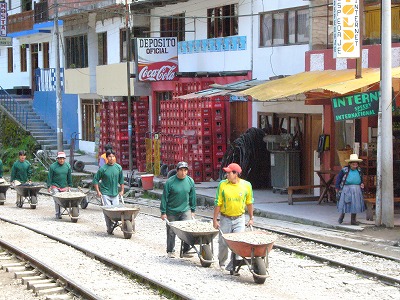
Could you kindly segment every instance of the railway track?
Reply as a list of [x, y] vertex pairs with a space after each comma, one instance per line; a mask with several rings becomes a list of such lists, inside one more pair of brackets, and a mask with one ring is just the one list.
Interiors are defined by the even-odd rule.
[[[391, 295], [400, 296], [398, 285], [394, 287], [376, 280], [370, 280], [347, 271], [340, 267], [333, 267], [329, 264], [310, 259], [300, 254], [292, 254], [277, 247], [270, 255], [270, 276], [262, 286], [254, 283], [251, 273], [245, 269], [240, 271], [240, 277], [231, 276], [214, 265], [207, 268], [201, 267], [198, 257], [183, 259], [167, 259], [165, 251], [165, 224], [160, 220], [158, 206], [143, 206], [145, 200], [134, 199], [141, 205], [141, 212], [136, 220], [136, 232], [131, 239], [125, 239], [119, 230], [113, 237], [106, 234], [103, 216], [99, 206], [91, 205], [86, 209], [81, 211], [81, 215], [77, 223], [71, 223], [69, 219], [54, 220], [54, 204], [49, 196], [40, 196], [37, 209], [15, 208], [12, 192], [9, 200], [0, 210], [0, 218], [10, 222], [1, 222], [0, 239], [6, 240], [25, 250], [31, 255], [80, 284], [99, 298], [108, 299], [134, 298], [143, 299], [187, 298], [192, 299], [219, 298], [235, 298], [264, 299], [266, 293], [274, 293], [274, 299], [312, 299], [304, 295], [317, 295], [322, 298], [328, 299], [345, 288], [350, 299], [364, 299], [367, 295], [373, 298], [387, 291], [381, 299], [394, 299]], [[160, 283], [164, 288], [157, 287], [154, 291], [148, 282], [144, 287], [134, 285], [131, 278], [141, 280], [139, 275], [144, 275], [151, 281]], [[205, 210], [202, 214], [199, 209], [197, 216], [205, 218], [212, 210]], [[147, 290], [153, 290], [148, 296]], [[55, 237], [50, 241], [49, 236]], [[168, 288], [173, 292], [167, 293]]]
[[[274, 248], [297, 255], [306, 257], [324, 264], [328, 264], [335, 267], [339, 267], [374, 280], [379, 280], [387, 284], [400, 287], [400, 258], [393, 256], [351, 246], [346, 246], [340, 243], [328, 241], [324, 238], [311, 237], [304, 234], [298, 234], [281, 229], [273, 228], [261, 224], [256, 222], [254, 226], [255, 229], [264, 230], [277, 234], [278, 239], [274, 244]], [[140, 201], [134, 203], [142, 207], [147, 207], [150, 209], [147, 213], [155, 217], [160, 217], [157, 214], [159, 209], [157, 205], [144, 203]], [[212, 220], [212, 212], [197, 213], [198, 217]], [[386, 244], [384, 247], [389, 248]]]

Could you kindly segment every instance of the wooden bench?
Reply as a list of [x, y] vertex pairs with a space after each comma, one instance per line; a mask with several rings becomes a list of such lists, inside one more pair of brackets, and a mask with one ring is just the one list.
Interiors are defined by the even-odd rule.
[[316, 188], [320, 188], [323, 186], [321, 185], [304, 185], [300, 186], [290, 186], [287, 188], [288, 196], [288, 203], [289, 205], [293, 205], [293, 202], [296, 201], [314, 201], [318, 199], [320, 197], [318, 196], [313, 196], [299, 197], [293, 198], [293, 195], [294, 191], [305, 190], [307, 190]]
[[[364, 201], [366, 205], [366, 219], [372, 221], [374, 216], [373, 207], [376, 203], [376, 198], [364, 198]], [[400, 203], [400, 197], [394, 197], [394, 203]]]

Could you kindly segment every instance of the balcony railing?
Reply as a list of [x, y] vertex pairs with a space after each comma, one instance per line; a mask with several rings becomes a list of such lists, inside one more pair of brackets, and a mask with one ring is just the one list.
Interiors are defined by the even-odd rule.
[[34, 11], [28, 11], [24, 12], [8, 16], [8, 25], [7, 27], [8, 33], [13, 33], [32, 29], [34, 24]]

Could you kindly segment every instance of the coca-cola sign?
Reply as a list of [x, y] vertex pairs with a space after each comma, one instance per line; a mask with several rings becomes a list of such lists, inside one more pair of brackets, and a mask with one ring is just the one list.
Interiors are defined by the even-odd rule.
[[175, 79], [176, 74], [178, 71], [178, 59], [177, 38], [137, 38], [137, 46], [138, 68], [137, 72], [139, 81], [170, 81]]

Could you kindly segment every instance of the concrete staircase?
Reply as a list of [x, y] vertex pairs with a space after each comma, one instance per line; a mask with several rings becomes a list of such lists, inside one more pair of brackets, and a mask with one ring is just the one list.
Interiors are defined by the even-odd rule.
[[[27, 97], [22, 98], [21, 96], [17, 97], [13, 96], [15, 104], [7, 103], [2, 106], [7, 110], [8, 114], [12, 116], [22, 127], [28, 131], [31, 135], [41, 146], [42, 150], [53, 150], [57, 149], [57, 135], [56, 130], [50, 127], [47, 123], [43, 121], [37, 113], [33, 110], [32, 103], [32, 99]], [[65, 140], [64, 143], [64, 149], [69, 149], [69, 146]]]

